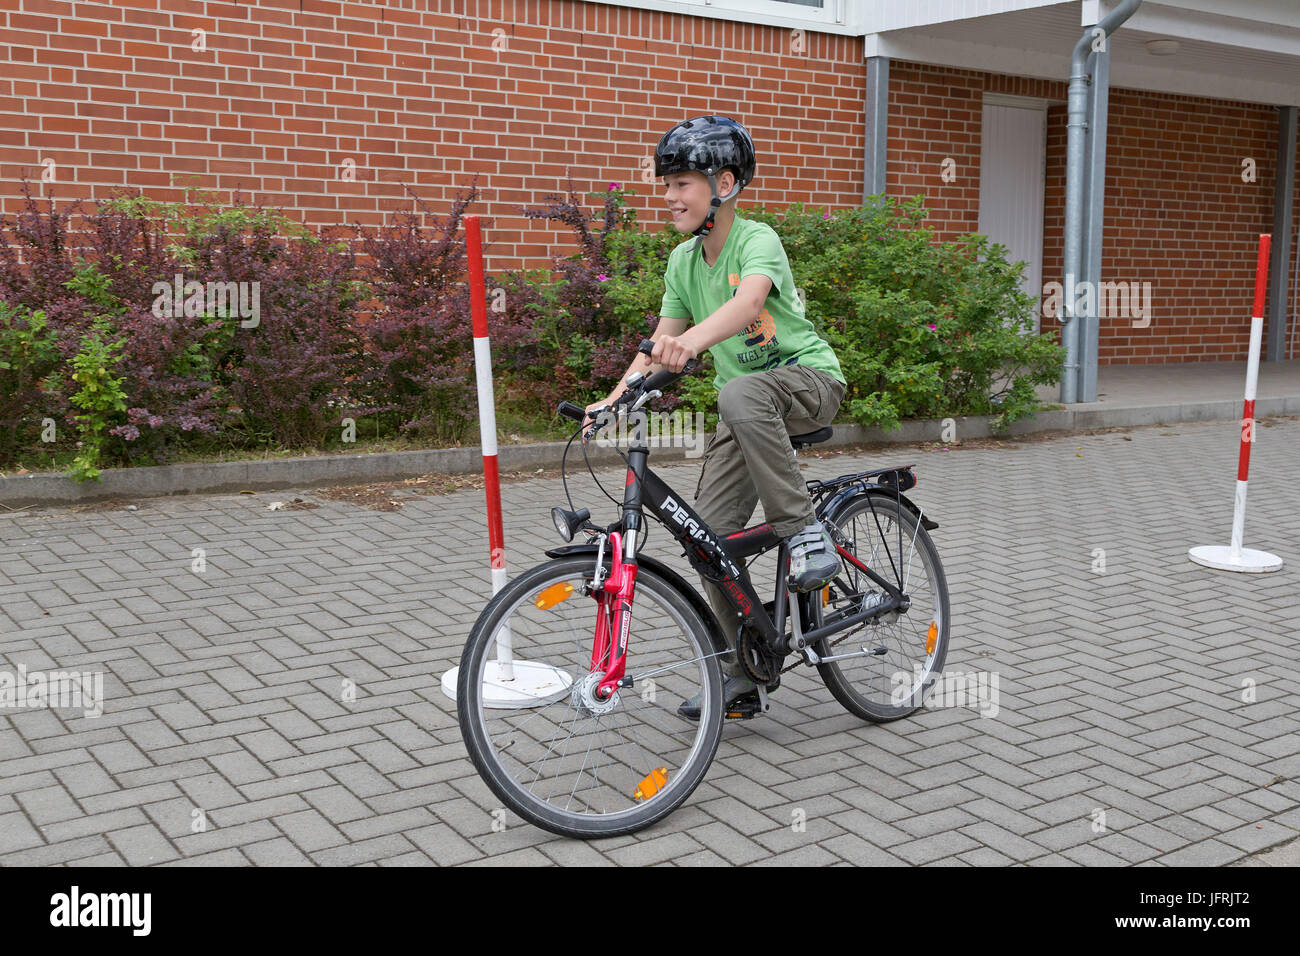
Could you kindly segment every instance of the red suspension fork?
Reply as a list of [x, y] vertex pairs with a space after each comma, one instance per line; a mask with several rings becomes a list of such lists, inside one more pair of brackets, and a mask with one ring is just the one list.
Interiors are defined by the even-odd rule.
[[622, 536], [617, 532], [612, 532], [609, 537], [611, 558], [611, 570], [596, 598], [598, 603], [598, 610], [592, 657], [592, 671], [603, 670], [604, 675], [597, 689], [598, 697], [607, 697], [615, 690], [625, 674], [625, 663], [635, 583], [638, 565], [622, 561]]

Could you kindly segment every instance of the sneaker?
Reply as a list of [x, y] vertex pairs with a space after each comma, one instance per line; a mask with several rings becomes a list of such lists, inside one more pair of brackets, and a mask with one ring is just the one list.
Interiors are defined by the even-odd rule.
[[841, 564], [830, 535], [819, 522], [806, 527], [791, 537], [788, 542], [790, 549], [790, 564], [789, 585], [792, 590], [806, 592], [817, 590], [829, 584], [841, 570]]
[[[723, 687], [724, 711], [734, 705], [737, 700], [747, 695], [756, 693], [756, 686], [754, 682], [744, 677], [723, 674]], [[677, 713], [689, 720], [698, 721], [700, 716], [701, 692], [680, 704]]]

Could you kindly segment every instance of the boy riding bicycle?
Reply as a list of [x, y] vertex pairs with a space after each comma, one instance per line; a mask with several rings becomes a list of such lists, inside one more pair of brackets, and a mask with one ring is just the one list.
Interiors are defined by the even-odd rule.
[[[754, 179], [755, 156], [752, 138], [742, 125], [724, 116], [708, 115], [677, 123], [660, 140], [655, 153], [655, 175], [663, 179], [675, 229], [699, 237], [695, 243], [680, 243], [670, 255], [652, 357], [639, 354], [607, 398], [588, 407], [589, 413], [614, 402], [629, 375], [665, 368], [676, 373], [707, 348], [713, 356], [720, 422], [705, 455], [694, 506], [710, 527], [723, 536], [744, 528], [761, 500], [768, 523], [790, 545], [790, 588], [808, 592], [827, 585], [841, 569], [831, 537], [817, 521], [789, 436], [816, 431], [832, 422], [845, 394], [845, 380], [833, 350], [806, 318], [781, 241], [769, 226], [736, 216], [735, 201], [740, 191]], [[702, 582], [733, 655], [724, 665], [726, 707], [757, 690], [734, 659], [737, 612], [713, 583]], [[682, 705], [683, 716], [698, 717], [698, 700]]]

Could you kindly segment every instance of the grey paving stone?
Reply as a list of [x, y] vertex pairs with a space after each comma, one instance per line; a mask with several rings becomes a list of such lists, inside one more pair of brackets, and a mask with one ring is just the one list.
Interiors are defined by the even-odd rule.
[[135, 806], [112, 811], [88, 815], [47, 825], [43, 830], [44, 838], [52, 844], [93, 834], [105, 834], [139, 824], [143, 824], [149, 822], [142, 811]]
[[116, 831], [106, 836], [120, 855], [132, 866], [156, 865], [178, 858], [179, 854], [170, 841], [151, 823]]
[[[438, 865], [453, 865], [481, 858], [484, 854], [445, 824], [440, 823], [406, 831], [404, 835], [413, 844], [418, 847]], [[592, 865], [591, 859], [581, 859], [581, 848], [586, 845], [575, 841], [568, 859], [557, 858], [556, 862], [563, 864], [570, 863], [582, 865]], [[609, 861], [596, 854], [598, 861], [608, 865]], [[549, 845], [544, 852], [551, 853]]]
[[815, 844], [806, 846], [767, 858], [756, 864], [758, 866], [824, 866], [838, 861], [834, 854], [824, 847]]
[[348, 842], [347, 837], [326, 820], [320, 813], [313, 809], [274, 817], [272, 822], [304, 853], [310, 854], [323, 849], [343, 845]]
[[769, 851], [763, 846], [750, 839], [723, 823], [712, 822], [687, 831], [688, 835], [698, 843], [730, 863], [736, 865], [743, 865], [768, 856]]
[[1122, 858], [1106, 852], [1095, 844], [1084, 844], [1063, 850], [1061, 854], [1069, 860], [1083, 866], [1100, 867], [1126, 866], [1127, 862]]
[[1174, 852], [1156, 857], [1157, 861], [1167, 866], [1221, 866], [1230, 863], [1244, 855], [1243, 851], [1216, 840], [1204, 840]]
[[249, 866], [249, 860], [239, 849], [233, 848], [220, 850], [188, 856], [161, 864], [163, 866], [189, 866], [202, 867], [211, 866], [224, 867]]
[[1014, 861], [1010, 858], [988, 847], [978, 847], [978, 848], [959, 854], [955, 857], [973, 866], [990, 867], [1003, 867], [1011, 865]]
[[708, 848], [703, 846], [689, 835], [684, 833], [673, 833], [641, 840], [632, 845], [608, 851], [606, 855], [621, 865], [644, 866], [666, 861], [672, 861]]
[[374, 812], [346, 788], [340, 785], [323, 788], [306, 792], [303, 797], [333, 823], [337, 825], [342, 823], [374, 816]]
[[1250, 853], [1257, 853], [1266, 848], [1294, 839], [1297, 833], [1294, 829], [1269, 821], [1258, 824], [1249, 824], [1219, 835], [1218, 839], [1222, 842]]
[[823, 841], [820, 845], [845, 861], [857, 866], [904, 866], [908, 865], [905, 861], [880, 848], [852, 833], [846, 833]]
[[975, 840], [957, 831], [945, 831], [890, 848], [890, 852], [895, 854], [913, 864], [925, 864], [972, 849], [979, 845]]
[[124, 865], [103, 836], [95, 835], [64, 841], [50, 845], [24, 848], [0, 856], [0, 866], [51, 866], [81, 861], [87, 857], [105, 853], [111, 855], [118, 863], [104, 865]]
[[526, 847], [506, 854], [495, 856], [490, 856], [471, 861], [464, 865], [471, 866], [508, 867], [533, 867], [553, 865], [551, 861], [536, 848]]
[[31, 824], [23, 813], [19, 812], [0, 814], [0, 854], [7, 854], [26, 847], [40, 846], [43, 842], [42, 837]]
[[33, 823], [39, 826], [80, 816], [83, 812], [63, 786], [39, 788], [18, 794], [16, 799]]
[[1018, 835], [991, 822], [982, 821], [960, 827], [957, 831], [982, 845], [997, 851], [1012, 859], [1021, 860], [1031, 858], [1041, 852], [1040, 846]]

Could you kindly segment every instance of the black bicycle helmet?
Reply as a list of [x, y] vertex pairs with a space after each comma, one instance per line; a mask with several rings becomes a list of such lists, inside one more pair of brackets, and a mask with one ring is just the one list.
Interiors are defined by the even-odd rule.
[[[712, 231], [716, 211], [722, 203], [732, 198], [753, 180], [756, 162], [752, 138], [743, 125], [727, 117], [718, 115], [704, 115], [680, 122], [663, 135], [655, 151], [655, 178], [690, 170], [700, 171], [708, 177], [712, 194], [710, 211], [704, 222], [693, 234], [702, 238]], [[730, 166], [736, 177], [736, 186], [727, 196], [719, 198], [715, 175]]]

